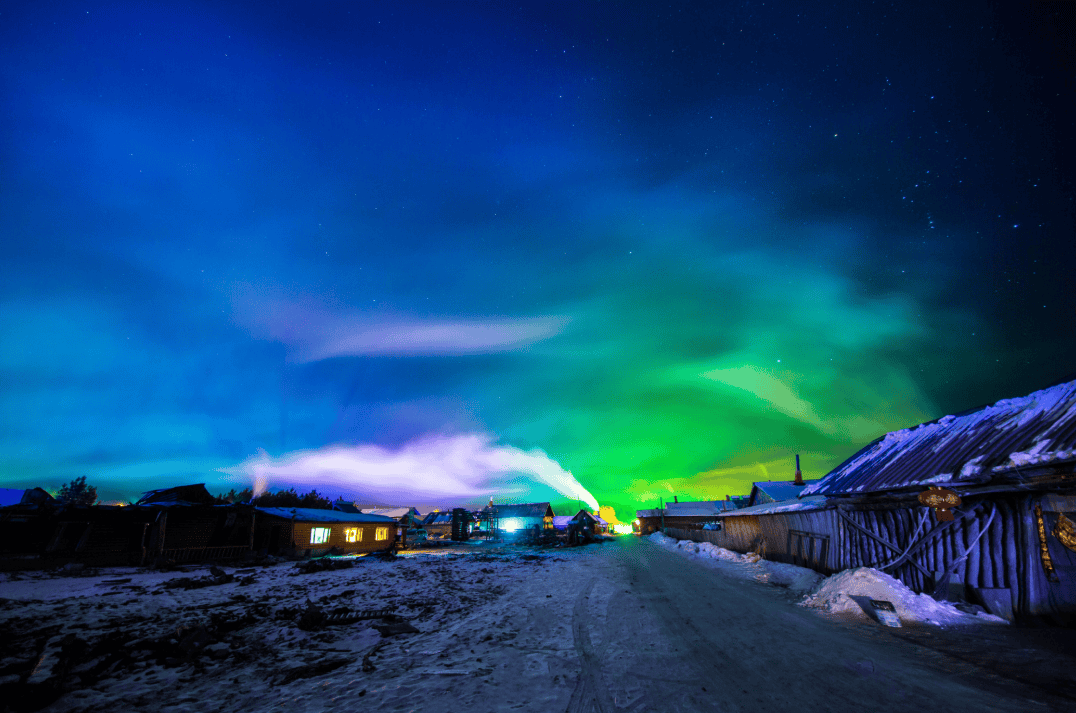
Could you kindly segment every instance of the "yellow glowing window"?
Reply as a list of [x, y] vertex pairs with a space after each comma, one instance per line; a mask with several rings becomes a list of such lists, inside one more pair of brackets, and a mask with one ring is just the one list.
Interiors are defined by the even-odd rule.
[[362, 538], [361, 537], [361, 530], [358, 528], [345, 528], [345, 536], [346, 542], [351, 543], [360, 542]]
[[375, 539], [379, 541], [388, 539], [388, 535], [389, 527], [376, 527]]
[[311, 531], [311, 544], [318, 544], [327, 543], [330, 532], [330, 528], [313, 527]]

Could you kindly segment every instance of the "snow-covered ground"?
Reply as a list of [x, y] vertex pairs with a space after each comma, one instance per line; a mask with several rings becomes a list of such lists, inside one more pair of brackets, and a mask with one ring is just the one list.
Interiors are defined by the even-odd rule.
[[[350, 567], [303, 574], [293, 561], [254, 567], [190, 567], [187, 571], [166, 573], [129, 568], [111, 568], [81, 573], [0, 574], [0, 640], [4, 641], [0, 672], [0, 698], [37, 698], [42, 704], [62, 693], [45, 711], [123, 711], [309, 710], [339, 707], [326, 701], [345, 697], [370, 710], [416, 709], [431, 696], [459, 694], [461, 703], [477, 696], [477, 684], [497, 687], [506, 701], [554, 699], [562, 691], [541, 690], [527, 674], [528, 652], [516, 645], [510, 623], [525, 603], [529, 612], [550, 606], [579, 574], [574, 563], [587, 548], [542, 550], [479, 544], [406, 553], [393, 560], [370, 557], [355, 558]], [[550, 633], [568, 653], [573, 649], [570, 621]], [[397, 618], [356, 619], [357, 615], [391, 609]], [[374, 628], [393, 624], [418, 630], [399, 634]]]
[[827, 613], [866, 619], [870, 618], [853, 597], [865, 597], [892, 602], [900, 622], [936, 625], [956, 625], [990, 623], [1008, 624], [1004, 619], [984, 612], [966, 613], [947, 602], [938, 602], [928, 595], [915, 593], [900, 581], [885, 573], [871, 568], [861, 568], [840, 572], [828, 577], [807, 568], [765, 560], [752, 553], [744, 555], [711, 544], [671, 538], [658, 531], [649, 536], [650, 540], [665, 547], [718, 566], [724, 573], [737, 578], [750, 579], [787, 588], [792, 591], [806, 593], [800, 604]]

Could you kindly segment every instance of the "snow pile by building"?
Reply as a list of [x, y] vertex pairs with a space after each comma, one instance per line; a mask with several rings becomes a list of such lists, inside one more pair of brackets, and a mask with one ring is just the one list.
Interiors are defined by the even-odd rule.
[[852, 597], [863, 596], [872, 599], [889, 601], [894, 605], [897, 615], [903, 623], [954, 624], [965, 624], [978, 621], [1006, 623], [1004, 619], [982, 612], [975, 615], [966, 614], [948, 602], [939, 602], [926, 594], [917, 594], [892, 576], [873, 568], [858, 568], [838, 573], [828, 578], [813, 592], [803, 599], [800, 605], [834, 613], [850, 613], [864, 618], [868, 616]]
[[661, 532], [655, 532], [648, 536], [648, 539], [656, 544], [668, 546], [675, 546], [678, 541], [674, 538], [669, 537]]

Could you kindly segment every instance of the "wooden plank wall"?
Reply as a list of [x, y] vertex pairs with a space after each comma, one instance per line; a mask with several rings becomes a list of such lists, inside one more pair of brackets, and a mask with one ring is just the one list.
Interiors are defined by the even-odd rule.
[[[397, 527], [395, 523], [352, 523], [334, 522], [330, 523], [310, 522], [294, 522], [292, 532], [292, 541], [298, 553], [306, 553], [309, 549], [309, 556], [315, 556], [326, 553], [334, 546], [344, 554], [355, 554], [391, 550], [395, 544]], [[330, 527], [330, 534], [327, 543], [311, 544], [311, 532], [314, 527]], [[347, 543], [345, 537], [345, 528], [358, 527], [362, 532], [361, 542]], [[388, 529], [388, 540], [375, 540], [377, 527], [384, 527]]]
[[[917, 593], [933, 592], [937, 575], [955, 565], [952, 581], [976, 589], [1010, 589], [1015, 614], [1076, 619], [1076, 554], [1064, 547], [1052, 533], [1059, 517], [1048, 509], [1061, 506], [1047, 504], [1043, 514], [1046, 539], [1054, 565], [1053, 578], [1048, 578], [1043, 566], [1035, 505], [1047, 502], [1041, 495], [1001, 494], [968, 503], [975, 515], [935, 532], [909, 560], [894, 568], [884, 567], [900, 555], [842, 520], [835, 509], [724, 518], [722, 532], [667, 528], [667, 533], [677, 538], [708, 542], [741, 553], [758, 550], [764, 542], [764, 557], [776, 561], [793, 562], [797, 533], [802, 532], [830, 538], [825, 560], [811, 564], [814, 569], [826, 573], [861, 567], [873, 567], [889, 573]], [[903, 552], [910, 544], [926, 508], [906, 504], [902, 506], [860, 505], [843, 513], [870, 533], [893, 544]], [[919, 541], [939, 523], [930, 513], [915, 540]]]

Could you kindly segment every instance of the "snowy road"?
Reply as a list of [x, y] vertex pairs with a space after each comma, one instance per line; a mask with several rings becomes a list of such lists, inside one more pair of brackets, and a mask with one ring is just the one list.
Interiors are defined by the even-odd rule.
[[[729, 563], [702, 561], [631, 536], [607, 545], [567, 549], [537, 550], [481, 544], [382, 561], [364, 560], [347, 569], [300, 574], [293, 563], [238, 571], [235, 581], [194, 589], [167, 585], [178, 573], [108, 571], [75, 578], [36, 573], [0, 580], [0, 637], [5, 643], [0, 672], [0, 709], [33, 710], [41, 706], [11, 706], [12, 695], [34, 692], [49, 711], [351, 711], [423, 711], [432, 709], [587, 713], [705, 711], [1026, 711], [1071, 710], [1035, 686], [1019, 685], [869, 625], [847, 626], [794, 603], [800, 598], [788, 590], [732, 575]], [[326, 611], [393, 608], [418, 631], [382, 637], [373, 621], [307, 626], [299, 617], [310, 602]]]

